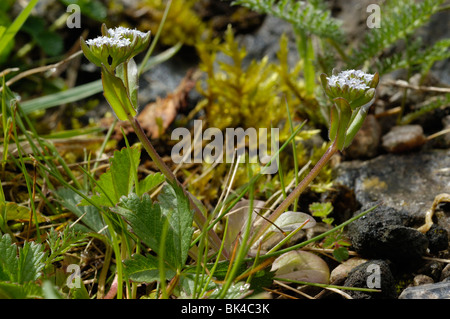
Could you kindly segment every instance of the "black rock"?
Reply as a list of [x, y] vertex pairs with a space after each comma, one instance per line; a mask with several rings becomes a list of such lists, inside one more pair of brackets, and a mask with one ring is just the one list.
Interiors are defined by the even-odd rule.
[[389, 264], [383, 260], [370, 260], [351, 270], [343, 286], [349, 287], [368, 288], [381, 290], [381, 292], [351, 291], [350, 290], [346, 291], [352, 298], [357, 299], [395, 299], [397, 296], [395, 285], [395, 281], [390, 269]]
[[415, 229], [405, 226], [407, 219], [407, 214], [389, 207], [380, 206], [378, 208], [350, 224], [348, 228], [348, 235], [354, 248], [363, 258], [384, 259], [388, 259], [397, 264], [411, 266], [420, 261], [422, 256], [426, 251], [428, 244], [426, 236]]
[[440, 226], [435, 224], [433, 224], [426, 234], [426, 236], [429, 242], [429, 246], [428, 247], [431, 253], [435, 253], [447, 249], [449, 243], [448, 234], [447, 230]]

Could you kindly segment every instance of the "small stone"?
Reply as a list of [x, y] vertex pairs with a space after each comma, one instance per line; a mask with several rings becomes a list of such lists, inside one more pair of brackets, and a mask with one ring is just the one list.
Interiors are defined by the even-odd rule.
[[421, 274], [417, 275], [416, 275], [413, 280], [413, 286], [419, 286], [421, 285], [434, 283], [433, 279], [431, 277]]
[[345, 157], [349, 159], [358, 159], [371, 158], [375, 157], [378, 153], [378, 148], [380, 143], [381, 135], [381, 127], [374, 115], [369, 114], [366, 118], [361, 128], [356, 135], [354, 139], [350, 145], [344, 152]]
[[350, 271], [356, 267], [368, 261], [369, 260], [357, 257], [353, 257], [345, 261], [332, 270], [332, 271], [330, 275], [330, 281], [331, 283], [335, 283], [340, 282], [346, 279]]
[[447, 230], [440, 226], [435, 224], [433, 224], [426, 234], [425, 234], [429, 242], [429, 248], [431, 253], [436, 253], [440, 251], [445, 250], [448, 248], [449, 241], [448, 234]]
[[410, 151], [418, 148], [424, 144], [427, 140], [423, 133], [423, 128], [419, 125], [405, 125], [403, 126], [394, 126], [387, 134], [382, 137], [382, 145], [388, 152], [393, 153], [402, 153]]
[[440, 278], [440, 281], [444, 281], [445, 279], [450, 278], [450, 264], [447, 264], [442, 270]]
[[369, 288], [382, 290], [380, 292], [351, 291], [351, 290], [346, 291], [353, 299], [393, 299], [397, 297], [394, 278], [387, 262], [383, 260], [370, 260], [354, 268], [349, 274], [343, 286], [350, 287]]
[[407, 288], [400, 294], [399, 299], [450, 299], [450, 281], [441, 282], [432, 284], [428, 284], [412, 287]]
[[424, 262], [417, 270], [416, 273], [420, 274], [425, 275], [433, 279], [434, 283], [440, 281], [441, 274], [444, 267], [444, 263], [438, 261], [432, 260]]

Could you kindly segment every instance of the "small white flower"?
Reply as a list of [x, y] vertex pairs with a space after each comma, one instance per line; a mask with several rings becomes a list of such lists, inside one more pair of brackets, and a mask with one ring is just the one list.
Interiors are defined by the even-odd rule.
[[348, 85], [350, 89], [361, 90], [369, 89], [368, 83], [372, 82], [374, 75], [366, 73], [360, 70], [347, 70], [341, 72], [337, 75], [334, 75], [330, 77], [327, 77], [328, 83], [330, 87], [337, 87], [341, 88], [345, 85]]
[[101, 36], [93, 39], [86, 40], [86, 44], [90, 46], [103, 47], [101, 46], [106, 45], [114, 47], [125, 47], [130, 45], [131, 41], [128, 38], [112, 37]]
[[131, 29], [120, 26], [121, 27], [117, 27], [114, 29], [108, 29], [108, 32], [109, 36], [114, 37], [125, 37], [129, 36], [133, 37], [135, 36], [143, 38], [148, 34], [135, 29]]

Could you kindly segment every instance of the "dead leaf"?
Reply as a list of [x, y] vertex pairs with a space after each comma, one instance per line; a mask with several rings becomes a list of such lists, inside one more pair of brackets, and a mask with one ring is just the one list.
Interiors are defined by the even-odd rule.
[[195, 85], [200, 73], [190, 70], [183, 79], [177, 88], [173, 93], [168, 94], [168, 96], [162, 99], [158, 98], [155, 102], [147, 104], [143, 110], [136, 116], [143, 128], [151, 138], [157, 138], [168, 128], [175, 118], [180, 108], [186, 106], [186, 99], [188, 94]]

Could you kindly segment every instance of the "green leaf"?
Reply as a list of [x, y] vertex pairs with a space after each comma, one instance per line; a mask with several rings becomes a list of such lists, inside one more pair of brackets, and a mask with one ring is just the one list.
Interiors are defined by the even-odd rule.
[[184, 266], [187, 258], [193, 232], [193, 227], [192, 227], [194, 212], [190, 208], [190, 203], [183, 191], [179, 186], [166, 184], [158, 198], [163, 214], [168, 218], [170, 226], [169, 229], [169, 235], [167, 241], [173, 241], [168, 245], [173, 245], [173, 252], [167, 252], [175, 254], [172, 258], [178, 263], [178, 266]]
[[31, 299], [42, 298], [43, 296], [41, 287], [38, 284], [30, 282], [22, 285], [16, 283], [12, 283], [0, 282], [0, 299]]
[[98, 210], [95, 206], [91, 205], [85, 206], [79, 206], [78, 204], [83, 198], [70, 188], [58, 188], [55, 192], [59, 198], [64, 207], [71, 211], [73, 213], [79, 218], [83, 218], [80, 220], [88, 227], [93, 231], [97, 232], [105, 228], [105, 223]]
[[333, 209], [332, 203], [328, 202], [323, 203], [317, 202], [316, 202], [309, 205], [309, 209], [312, 215], [316, 217], [321, 217], [322, 221], [328, 224], [331, 224], [334, 220], [334, 219], [327, 216], [332, 213]]
[[130, 95], [131, 102], [135, 109], [139, 108], [138, 107], [138, 69], [136, 64], [133, 58], [128, 62], [126, 71], [127, 75], [126, 78], [124, 72], [125, 72], [124, 63], [120, 64], [116, 69], [116, 74], [123, 82], [128, 81], [127, 86], [129, 90], [128, 94]]
[[18, 261], [16, 256], [17, 254], [17, 248], [12, 242], [10, 235], [6, 234], [0, 238], [0, 280], [5, 281], [14, 281], [16, 271], [18, 267]]
[[139, 197], [148, 192], [154, 189], [166, 180], [162, 173], [155, 173], [145, 177], [143, 180], [139, 181], [139, 193], [137, 194]]
[[[184, 195], [183, 191], [177, 186], [166, 184], [163, 188], [161, 193], [158, 197], [158, 203], [152, 203], [149, 194], [144, 194], [140, 199], [136, 194], [132, 193], [127, 197], [122, 199], [120, 203], [113, 211], [125, 217], [136, 235], [149, 247], [159, 255], [163, 255], [166, 262], [176, 269], [180, 270], [185, 264], [193, 232], [192, 224], [193, 220], [193, 213], [190, 209], [188, 200]], [[166, 238], [162, 238], [164, 226], [168, 224], [167, 234]], [[160, 245], [163, 240], [165, 241], [164, 251], [160, 251]]]
[[133, 107], [132, 103], [122, 80], [114, 75], [109, 69], [102, 64], [102, 80], [104, 92], [104, 95], [110, 105], [114, 111], [116, 115], [119, 120], [127, 120], [129, 115], [133, 117], [136, 115], [136, 111]]
[[50, 31], [46, 30], [45, 21], [42, 17], [31, 16], [25, 23], [22, 28], [22, 30], [30, 34], [33, 39], [43, 50], [46, 54], [50, 56], [60, 55], [64, 47], [63, 40], [61, 36], [55, 32]]
[[41, 275], [41, 271], [45, 265], [42, 261], [44, 256], [43, 247], [39, 244], [34, 242], [30, 242], [26, 241], [21, 249], [19, 247], [18, 273], [18, 282], [21, 283], [37, 280]]
[[[137, 171], [140, 160], [140, 150], [136, 148], [124, 148], [119, 151], [115, 151], [113, 156], [110, 160], [110, 166], [109, 170], [101, 175], [94, 188], [94, 192], [98, 195], [92, 195], [91, 200], [100, 206], [112, 207], [119, 203], [121, 197], [126, 196], [131, 192], [134, 181], [135, 172]], [[90, 205], [90, 203], [83, 199], [79, 205]]]
[[2, 52], [9, 43], [15, 36], [18, 31], [19, 31], [23, 24], [27, 19], [32, 10], [39, 0], [31, 0], [27, 5], [16, 18], [14, 21], [2, 35], [0, 39], [0, 53]]
[[339, 247], [333, 250], [333, 255], [336, 259], [337, 261], [342, 262], [348, 259], [349, 255], [348, 249], [344, 247]]
[[[29, 221], [31, 216], [30, 214], [30, 210], [28, 207], [22, 206], [16, 203], [12, 202], [6, 202], [5, 204], [1, 203], [0, 204], [0, 211], [2, 211], [4, 206], [5, 206], [6, 218], [7, 221], [12, 220], [16, 220]], [[36, 210], [37, 218], [38, 222], [42, 222], [47, 221], [47, 218], [37, 211]], [[31, 221], [34, 221], [33, 217]]]
[[40, 97], [27, 101], [22, 102], [21, 104], [23, 111], [27, 114], [35, 111], [42, 110], [56, 106], [77, 101], [91, 96], [98, 93], [102, 92], [102, 84], [101, 80], [97, 80], [92, 82], [85, 84], [60, 92], [45, 96]]
[[12, 243], [11, 237], [6, 233], [0, 240], [0, 256], [3, 256], [0, 260], [0, 279], [15, 282], [20, 284], [31, 281], [37, 280], [41, 275], [41, 271], [45, 265], [42, 261], [44, 254], [42, 245], [38, 244], [39, 243], [25, 241], [23, 247], [19, 247], [18, 252], [18, 258], [17, 255], [17, 249], [16, 245]]
[[[134, 254], [131, 258], [124, 261], [125, 266], [124, 270], [130, 280], [141, 283], [149, 283], [160, 280], [158, 259], [154, 256], [150, 255], [144, 256], [138, 254]], [[175, 276], [175, 272], [169, 269], [166, 269], [165, 272], [166, 279], [169, 280]]]

